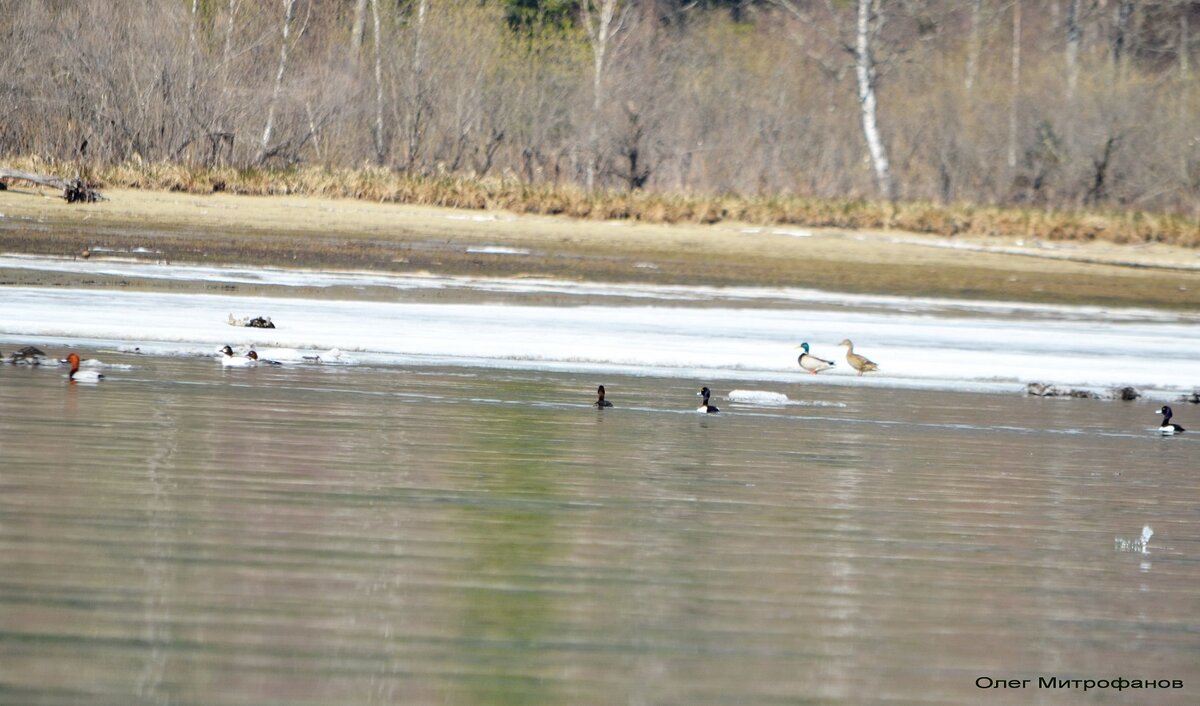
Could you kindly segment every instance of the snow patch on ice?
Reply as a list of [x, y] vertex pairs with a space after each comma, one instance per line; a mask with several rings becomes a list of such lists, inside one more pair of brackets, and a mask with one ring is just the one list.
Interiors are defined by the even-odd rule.
[[[295, 286], [370, 285], [417, 289], [458, 289], [482, 292], [554, 292], [579, 299], [580, 306], [372, 301], [18, 287], [4, 287], [0, 343], [104, 346], [151, 355], [206, 356], [226, 344], [280, 361], [380, 365], [455, 365], [517, 369], [630, 374], [792, 384], [882, 386], [910, 389], [947, 389], [1020, 393], [1029, 382], [1098, 389], [1132, 385], [1149, 398], [1169, 400], [1192, 391], [1200, 377], [1200, 315], [1172, 312], [848, 295], [797, 289], [686, 287], [354, 273], [323, 273], [0, 257], [0, 267], [119, 273], [194, 280], [249, 281]], [[859, 378], [843, 364], [815, 379], [795, 366], [794, 348], [799, 340], [810, 341], [814, 354], [842, 362], [837, 343], [848, 336], [882, 371]], [[224, 313], [241, 309], [264, 312], [289, 323], [285, 330], [227, 327]], [[674, 303], [706, 298], [710, 307], [680, 307]], [[623, 297], [620, 305], [595, 305], [606, 296]]]
[[488, 245], [484, 246], [474, 246], [465, 248], [467, 253], [480, 254], [526, 255], [529, 255], [531, 251], [527, 249], [493, 245]]
[[939, 298], [849, 294], [801, 288], [756, 287], [720, 287], [697, 285], [673, 285], [581, 282], [541, 278], [488, 278], [420, 273], [390, 273], [225, 266], [172, 265], [135, 260], [85, 260], [8, 254], [0, 256], [0, 268], [237, 284], [241, 283], [287, 287], [385, 287], [400, 290], [454, 290], [514, 294], [556, 294], [591, 298], [614, 297], [649, 300], [660, 303], [689, 302], [736, 304], [743, 302], [804, 305], [879, 310], [888, 314], [983, 315], [1027, 317], [1031, 316], [1071, 320], [1200, 322], [1200, 315], [1148, 309], [1118, 308], [961, 300]]

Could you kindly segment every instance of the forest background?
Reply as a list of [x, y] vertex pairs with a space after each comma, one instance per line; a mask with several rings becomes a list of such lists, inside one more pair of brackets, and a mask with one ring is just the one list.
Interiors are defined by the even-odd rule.
[[[978, 213], [1073, 213], [1075, 226], [1058, 235], [1200, 244], [1200, 94], [1194, 69], [1200, 4], [1195, 0], [274, 0], [8, 0], [0, 18], [0, 158], [21, 165], [74, 163], [118, 185], [259, 193], [302, 192], [657, 221], [742, 219], [823, 225], [895, 225], [903, 204], [921, 204], [903, 226], [937, 233], [997, 228], [998, 215], [980, 226]], [[1089, 227], [1080, 212], [1106, 215]]]

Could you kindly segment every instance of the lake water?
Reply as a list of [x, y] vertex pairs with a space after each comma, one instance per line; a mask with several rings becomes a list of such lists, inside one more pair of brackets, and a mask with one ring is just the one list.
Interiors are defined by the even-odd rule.
[[[100, 385], [66, 385], [62, 368], [0, 367], [0, 702], [19, 704], [509, 704], [1080, 703], [1195, 703], [1200, 693], [1200, 434], [1163, 438], [1152, 433], [1157, 403], [1027, 398], [981, 377], [897, 378], [801, 375], [787, 347], [780, 368], [728, 366], [706, 354], [671, 365], [670, 349], [635, 307], [578, 307], [573, 318], [547, 319], [547, 349], [570, 320], [595, 330], [646, 331], [660, 364], [640, 366], [627, 360], [480, 356], [398, 350], [399, 343], [349, 347], [342, 364], [223, 369], [211, 355], [210, 324], [197, 321], [194, 336], [151, 330], [157, 306], [210, 307], [214, 336], [263, 336], [261, 344], [322, 347], [354, 333], [237, 330], [223, 323], [229, 303], [245, 314], [305, 315], [296, 301], [172, 299], [152, 293], [119, 339], [120, 297], [105, 305], [83, 290], [34, 295], [9, 289], [5, 295], [64, 313], [61, 321], [24, 322], [29, 310], [0, 312], [0, 351], [30, 340], [58, 355], [70, 344], [109, 365]], [[465, 335], [497, 317], [527, 336], [540, 308], [461, 303], [396, 305], [438, 322]], [[1183, 680], [1183, 689], [1088, 692], [1037, 688], [1038, 678]], [[1124, 320], [1118, 312], [1109, 328], [1139, 346], [1186, 320]], [[669, 334], [709, 315], [730, 321], [732, 308], [683, 308], [662, 319]], [[738, 356], [745, 337], [701, 326], [718, 355]], [[787, 395], [777, 406], [731, 402], [735, 388]], [[775, 302], [742, 313], [748, 330], [783, 314]], [[1026, 689], [981, 691], [977, 678], [1032, 679]], [[714, 388], [720, 415], [696, 414], [700, 384]], [[916, 312], [930, 331], [956, 329], [946, 312]], [[961, 323], [1037, 327], [976, 312]], [[1177, 419], [1200, 429], [1200, 407], [1178, 403]], [[601, 382], [617, 407], [601, 411], [589, 406]], [[142, 355], [128, 353], [135, 338], [150, 339]], [[318, 309], [313, 321], [333, 322], [336, 311]], [[377, 323], [358, 302], [359, 326]], [[1146, 547], [1135, 542], [1147, 525], [1155, 532]], [[43, 325], [22, 340], [13, 330]]]

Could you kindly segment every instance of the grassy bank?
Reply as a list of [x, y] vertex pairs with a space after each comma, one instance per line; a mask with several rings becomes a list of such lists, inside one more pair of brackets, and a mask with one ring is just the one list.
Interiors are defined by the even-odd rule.
[[[1117, 243], [1163, 243], [1190, 248], [1200, 247], [1200, 220], [1173, 214], [1131, 211], [1079, 210], [1072, 211], [918, 202], [838, 201], [795, 197], [674, 195], [643, 192], [587, 192], [571, 185], [531, 185], [514, 178], [477, 178], [465, 176], [425, 177], [407, 175], [382, 168], [339, 169], [306, 167], [283, 170], [220, 168], [207, 169], [175, 164], [127, 163], [119, 165], [89, 167], [87, 176], [101, 186], [205, 194], [220, 192], [247, 195], [297, 195], [467, 209], [503, 210], [523, 214], [557, 215], [596, 220], [628, 220], [654, 224], [711, 224], [725, 222], [853, 229], [886, 229], [945, 236], [991, 236], [1033, 238], [1051, 241], [1103, 241]], [[73, 175], [74, 165], [42, 163], [32, 159], [5, 160], [5, 164], [19, 169]]]

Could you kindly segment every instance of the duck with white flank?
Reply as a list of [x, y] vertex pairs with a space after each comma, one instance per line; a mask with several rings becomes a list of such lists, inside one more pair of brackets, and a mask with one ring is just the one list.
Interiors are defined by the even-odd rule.
[[96, 383], [103, 379], [105, 375], [93, 370], [80, 370], [80, 357], [75, 353], [69, 353], [67, 360], [71, 367], [67, 378], [71, 382]]
[[614, 406], [613, 404], [605, 399], [605, 387], [601, 385], [597, 388], [598, 399], [593, 405], [601, 409]]
[[698, 412], [705, 413], [718, 413], [719, 409], [715, 406], [709, 404], [710, 396], [710, 389], [704, 386], [699, 393], [696, 393], [703, 398], [701, 406], [697, 410]]
[[282, 362], [276, 360], [260, 357], [256, 351], [252, 350], [247, 353], [247, 356], [252, 358], [258, 365], [277, 366], [284, 366]]
[[853, 348], [853, 342], [849, 339], [844, 339], [839, 345], [848, 347], [846, 357], [848, 364], [857, 371], [859, 376], [866, 372], [871, 372], [879, 370], [878, 366], [864, 356], [854, 353]]
[[1183, 427], [1177, 424], [1171, 423], [1171, 419], [1173, 414], [1172, 408], [1168, 406], [1164, 406], [1156, 412], [1163, 415], [1162, 425], [1157, 430], [1164, 435], [1172, 435], [1176, 433], [1180, 433], [1186, 431]]
[[822, 359], [810, 354], [809, 344], [806, 341], [797, 347], [804, 350], [798, 358], [798, 363], [801, 368], [813, 374], [836, 367], [834, 362]]
[[230, 345], [226, 345], [221, 350], [222, 355], [221, 360], [222, 367], [251, 367], [257, 365], [257, 355], [254, 351], [250, 351], [247, 355], [241, 356], [235, 355]]

